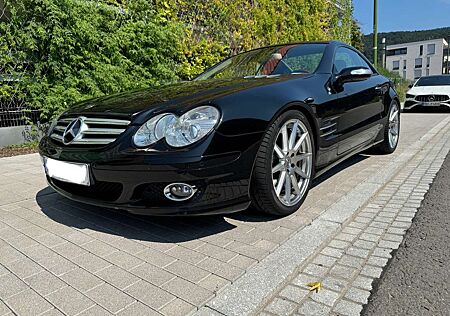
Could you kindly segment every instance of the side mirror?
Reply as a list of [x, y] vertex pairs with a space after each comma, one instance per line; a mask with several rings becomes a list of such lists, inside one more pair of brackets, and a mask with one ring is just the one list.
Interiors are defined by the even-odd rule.
[[408, 86], [409, 88], [413, 88], [413, 84], [409, 84]]
[[337, 84], [342, 86], [345, 83], [350, 82], [354, 82], [366, 80], [371, 77], [373, 73], [370, 69], [363, 67], [351, 67], [344, 69], [335, 77], [335, 81]]

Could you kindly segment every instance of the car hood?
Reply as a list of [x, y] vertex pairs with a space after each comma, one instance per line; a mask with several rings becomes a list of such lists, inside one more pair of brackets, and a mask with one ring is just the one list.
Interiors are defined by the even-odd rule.
[[63, 116], [72, 115], [96, 114], [103, 115], [114, 115], [133, 117], [145, 112], [152, 111], [182, 111], [185, 109], [199, 104], [213, 102], [215, 99], [245, 90], [272, 84], [295, 78], [303, 77], [303, 75], [297, 75], [293, 76], [285, 76], [266, 78], [241, 78], [222, 80], [192, 81], [188, 81], [126, 92], [84, 101], [73, 106]]
[[408, 92], [408, 94], [419, 95], [426, 95], [435, 94], [439, 95], [441, 94], [446, 95], [450, 95], [450, 87], [449, 85], [446, 85], [442, 86], [420, 86], [411, 88]]

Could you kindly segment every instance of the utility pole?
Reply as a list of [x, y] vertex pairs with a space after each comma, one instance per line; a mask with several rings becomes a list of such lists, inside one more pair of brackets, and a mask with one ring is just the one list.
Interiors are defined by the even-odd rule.
[[386, 38], [384, 37], [382, 38], [381, 53], [382, 67], [385, 68], [386, 68]]
[[377, 0], [374, 0], [373, 22], [373, 64], [376, 69], [377, 67], [377, 45], [378, 41], [377, 22], [377, 10], [378, 12]]

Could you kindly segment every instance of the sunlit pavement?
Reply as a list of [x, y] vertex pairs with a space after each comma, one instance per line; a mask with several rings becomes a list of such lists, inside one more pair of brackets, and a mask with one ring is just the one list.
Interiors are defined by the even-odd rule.
[[[138, 217], [122, 212], [98, 208], [70, 201], [56, 194], [47, 187], [38, 154], [0, 159], [0, 314], [66, 314], [181, 315], [191, 313], [237, 315], [264, 312], [283, 315], [294, 313], [317, 315], [321, 313], [357, 314], [370, 293], [372, 280], [379, 276], [392, 250], [398, 246], [434, 176], [450, 147], [450, 114], [428, 114], [403, 114], [400, 146], [394, 154], [387, 156], [357, 155], [320, 177], [299, 212], [284, 218], [274, 218], [249, 211], [231, 215], [185, 218]], [[317, 293], [309, 293], [305, 286], [310, 280], [323, 282], [324, 288]]]

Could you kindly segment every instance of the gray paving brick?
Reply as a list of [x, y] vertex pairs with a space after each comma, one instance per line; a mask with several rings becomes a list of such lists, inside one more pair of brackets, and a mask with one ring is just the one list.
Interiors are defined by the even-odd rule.
[[387, 264], [388, 260], [387, 258], [383, 258], [374, 256], [370, 256], [367, 262], [370, 265], [381, 267], [383, 267]]
[[156, 310], [160, 309], [162, 307], [167, 304], [174, 299], [176, 299], [174, 295], [145, 281], [140, 281], [136, 283], [125, 289], [125, 292], [143, 303]]
[[344, 255], [338, 262], [339, 262], [339, 264], [356, 268], [361, 268], [364, 264], [365, 260], [362, 258], [352, 256], [348, 255]]
[[303, 289], [297, 286], [292, 285], [288, 285], [280, 292], [280, 296], [288, 299], [294, 302], [298, 303], [303, 299], [308, 296], [309, 290]]
[[139, 281], [139, 278], [130, 273], [123, 269], [117, 266], [112, 265], [96, 273], [96, 277], [97, 276], [108, 283], [120, 289], [123, 289]]
[[327, 273], [328, 269], [327, 267], [320, 266], [316, 264], [309, 264], [304, 268], [303, 273], [304, 273], [318, 277], [322, 277], [323, 276]]
[[58, 254], [70, 260], [74, 258], [87, 253], [88, 252], [79, 246], [69, 242], [65, 242], [67, 243], [60, 244], [53, 247], [52, 246], [52, 250], [56, 252]]
[[62, 288], [67, 286], [67, 284], [60, 280], [60, 279], [49, 272], [44, 270], [44, 271], [24, 279], [25, 284], [26, 283], [33, 289], [38, 293], [43, 296], [45, 296]]
[[0, 299], [4, 300], [23, 291], [28, 288], [26, 284], [16, 276], [11, 273], [9, 273], [0, 277]]
[[30, 276], [35, 274], [43, 270], [41, 266], [30, 259], [29, 258], [25, 258], [20, 260], [11, 262], [7, 264], [5, 264], [6, 267], [17, 276], [22, 279], [23, 279]]
[[374, 279], [363, 276], [359, 276], [355, 278], [356, 279], [352, 282], [352, 286], [361, 288], [369, 291], [372, 289], [372, 284], [373, 280]]
[[197, 266], [201, 268], [217, 275], [231, 281], [235, 280], [244, 273], [244, 270], [234, 266], [230, 264], [224, 263], [216, 259], [212, 258], [207, 258], [197, 265]]
[[82, 245], [82, 247], [90, 252], [95, 254], [100, 257], [104, 257], [111, 254], [112, 253], [118, 251], [117, 249], [101, 241], [97, 240], [93, 240], [89, 242]]
[[362, 304], [366, 304], [368, 299], [370, 295], [370, 291], [359, 289], [352, 287], [346, 292], [345, 297], [352, 301]]
[[316, 293], [312, 293], [310, 297], [311, 297], [311, 299], [315, 301], [331, 307], [335, 303], [339, 296], [339, 293], [333, 291], [325, 288], [322, 288], [321, 290]]
[[160, 316], [161, 314], [140, 302], [135, 302], [118, 313], [117, 315], [122, 316]]
[[86, 316], [90, 315], [101, 316], [112, 316], [113, 314], [109, 312], [105, 309], [99, 305], [95, 305], [91, 307], [76, 316]]
[[[238, 254], [225, 248], [221, 247], [211, 244], [206, 243], [195, 249], [198, 251], [210, 257], [212, 257], [221, 261], [226, 262], [230, 261], [233, 258]], [[257, 247], [259, 246], [254, 245]]]
[[326, 316], [330, 314], [330, 310], [331, 310], [328, 306], [315, 302], [311, 300], [309, 300], [302, 304], [298, 311], [303, 315], [308, 316]]
[[369, 256], [369, 252], [368, 250], [356, 247], [351, 247], [346, 250], [346, 254], [353, 256], [354, 256], [362, 258], [366, 258]]
[[343, 255], [344, 251], [343, 249], [338, 249], [330, 247], [325, 247], [321, 252], [321, 254], [337, 258], [339, 258]]
[[392, 249], [384, 248], [382, 248], [376, 247], [372, 253], [373, 256], [381, 257], [389, 259], [392, 257], [391, 252], [392, 254]]
[[245, 270], [256, 264], [257, 264], [258, 261], [252, 258], [239, 254], [234, 257], [234, 258], [227, 262], [230, 264], [234, 266], [242, 269]]
[[177, 260], [166, 267], [164, 268], [170, 272], [183, 278], [194, 283], [197, 283], [211, 274], [211, 273], [207, 271], [190, 264], [187, 264], [179, 260]]
[[131, 255], [121, 251], [110, 254], [104, 257], [104, 259], [128, 271], [129, 270], [136, 267], [136, 266], [141, 265], [144, 261]]
[[160, 251], [148, 248], [138, 253], [137, 252], [136, 256], [141, 259], [156, 266], [160, 267], [164, 267], [168, 265], [177, 260], [175, 257], [171, 256]]
[[166, 271], [161, 268], [152, 265], [147, 263], [143, 264], [130, 270], [131, 273], [157, 286], [167, 282], [175, 277], [175, 275]]
[[176, 299], [170, 302], [160, 310], [161, 313], [166, 316], [172, 316], [187, 315], [189, 314], [197, 308], [194, 305], [190, 304], [185, 301], [178, 298], [176, 298]]
[[334, 237], [338, 240], [342, 240], [344, 241], [353, 242], [357, 237], [357, 235], [345, 233], [341, 233]]
[[374, 248], [376, 244], [375, 242], [363, 240], [359, 239], [360, 240], [356, 240], [353, 244], [353, 246], [360, 248], [367, 249], [365, 250], [370, 250]]
[[209, 299], [213, 297], [213, 293], [210, 291], [200, 286], [185, 280], [178, 277], [162, 285], [162, 288], [176, 296], [196, 306], [202, 305]]
[[319, 265], [319, 266], [330, 267], [336, 262], [337, 258], [332, 257], [319, 254], [314, 258], [313, 263]]
[[350, 279], [355, 275], [357, 270], [355, 268], [346, 266], [339, 265], [335, 265], [335, 266], [331, 268], [330, 273], [332, 275], [343, 278], [344, 279]]
[[302, 274], [297, 275], [292, 281], [292, 285], [293, 284], [305, 289], [309, 289], [310, 288], [306, 285], [309, 283], [318, 281], [318, 278], [314, 276], [301, 273]]
[[219, 276], [212, 274], [209, 275], [209, 276], [199, 282], [198, 285], [202, 286], [204, 288], [209, 290], [215, 294], [216, 293], [221, 289], [226, 286], [226, 285], [231, 283], [230, 281], [223, 278]]
[[85, 292], [105, 282], [93, 274], [87, 271], [80, 268], [77, 268], [66, 273], [60, 276], [61, 279], [74, 288], [81, 292]]
[[381, 235], [378, 235], [366, 233], [362, 233], [359, 237], [362, 241], [363, 240], [374, 242], [377, 242], [381, 237]]
[[110, 263], [103, 259], [95, 255], [90, 253], [86, 253], [72, 259], [73, 262], [90, 272], [94, 273], [100, 270], [105, 268], [110, 265]]
[[340, 300], [336, 305], [333, 310], [335, 312], [339, 315], [346, 316], [359, 316], [363, 308], [361, 304], [359, 304], [345, 300]]
[[10, 314], [11, 316], [12, 312], [5, 303], [0, 300], [0, 316], [3, 316], [9, 314]]
[[92, 289], [85, 293], [89, 298], [110, 312], [115, 313], [123, 309], [135, 301], [135, 299], [127, 295], [121, 291], [108, 284], [105, 283]]
[[396, 249], [399, 247], [400, 243], [398, 240], [397, 242], [393, 241], [381, 240], [378, 242], [378, 246], [383, 248]]
[[38, 315], [43, 313], [48, 310], [53, 309], [53, 306], [42, 297], [34, 291], [30, 289], [26, 289], [26, 290], [7, 299], [6, 302], [11, 309], [18, 315]]
[[350, 243], [345, 241], [339, 240], [331, 240], [328, 246], [340, 249], [344, 249], [348, 247], [350, 244]]
[[51, 303], [66, 314], [70, 315], [74, 315], [80, 313], [96, 304], [91, 300], [73, 288], [68, 286], [50, 294], [46, 297]]
[[348, 282], [341, 279], [336, 278], [331, 276], [326, 276], [322, 281], [322, 285], [326, 288], [333, 290], [337, 292], [341, 292], [347, 286]]
[[67, 243], [66, 240], [52, 233], [47, 233], [36, 237], [35, 238], [39, 243], [44, 245], [50, 248]]
[[374, 278], [378, 278], [380, 277], [382, 272], [382, 268], [378, 267], [370, 266], [371, 265], [365, 265], [361, 271], [361, 274], [364, 275]]
[[288, 315], [292, 313], [296, 307], [296, 304], [282, 298], [275, 298], [271, 303], [266, 306], [265, 311], [266, 311], [272, 314], [279, 315]]
[[180, 259], [186, 262], [191, 263], [195, 265], [206, 258], [207, 256], [203, 254], [177, 245], [178, 246], [174, 247], [167, 251], [167, 254], [178, 259]]

